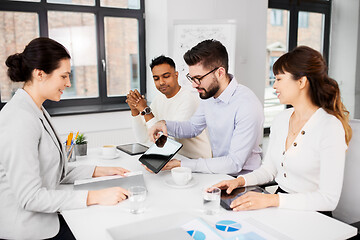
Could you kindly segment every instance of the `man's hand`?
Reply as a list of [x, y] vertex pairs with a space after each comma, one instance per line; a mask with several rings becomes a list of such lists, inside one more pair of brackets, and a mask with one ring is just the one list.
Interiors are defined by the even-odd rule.
[[94, 177], [100, 177], [104, 176], [119, 175], [124, 176], [125, 173], [130, 172], [129, 170], [119, 167], [101, 167], [97, 166], [94, 171], [93, 176]]
[[167, 170], [171, 170], [173, 168], [182, 166], [181, 165], [181, 161], [176, 159], [173, 159], [167, 163], [162, 169], [161, 171]]
[[[162, 168], [161, 172], [162, 171], [167, 170], [171, 170], [173, 168], [182, 166], [181, 165], [181, 161], [179, 160], [174, 159], [170, 161]], [[148, 172], [153, 173], [153, 171], [149, 169], [146, 165], [142, 164], [142, 165]]]
[[136, 116], [140, 114], [140, 112], [137, 108], [137, 102], [135, 98], [134, 98], [132, 93], [134, 92], [130, 90], [130, 91], [127, 95], [127, 99], [125, 101], [128, 105], [130, 108], [132, 116]]
[[144, 110], [144, 109], [149, 106], [147, 106], [147, 102], [144, 96], [139, 93], [137, 89], [136, 89], [133, 91], [130, 90], [131, 97], [133, 98], [136, 103], [135, 105], [136, 109], [140, 112]]
[[157, 122], [148, 130], [148, 134], [151, 141], [154, 142], [161, 136], [160, 132], [161, 132], [165, 135], [168, 136], [166, 124], [165, 120], [162, 120]]

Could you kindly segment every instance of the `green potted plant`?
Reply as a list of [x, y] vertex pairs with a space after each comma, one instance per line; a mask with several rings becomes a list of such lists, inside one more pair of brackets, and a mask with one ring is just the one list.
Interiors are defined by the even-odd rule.
[[83, 135], [85, 134], [79, 134], [77, 138], [76, 137], [75, 146], [75, 150], [76, 156], [82, 156], [87, 155], [87, 141], [85, 136]]

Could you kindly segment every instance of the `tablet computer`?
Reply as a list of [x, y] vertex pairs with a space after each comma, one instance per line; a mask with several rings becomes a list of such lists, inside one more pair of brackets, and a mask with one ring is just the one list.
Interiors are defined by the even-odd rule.
[[172, 158], [181, 148], [182, 144], [164, 135], [162, 135], [139, 159], [139, 161], [155, 173], [158, 173]]
[[148, 147], [143, 145], [139, 143], [134, 143], [130, 144], [118, 145], [117, 148], [118, 149], [124, 152], [130, 154], [128, 155], [133, 155], [142, 154], [146, 152], [147, 149], [148, 151]]
[[221, 196], [220, 205], [227, 210], [233, 210], [230, 207], [231, 202], [233, 201], [240, 196], [246, 193], [246, 192], [253, 191], [263, 193], [268, 193], [266, 190], [260, 187], [256, 186], [251, 186], [253, 187], [243, 187], [234, 189], [230, 194], [227, 194], [225, 189], [221, 191]]

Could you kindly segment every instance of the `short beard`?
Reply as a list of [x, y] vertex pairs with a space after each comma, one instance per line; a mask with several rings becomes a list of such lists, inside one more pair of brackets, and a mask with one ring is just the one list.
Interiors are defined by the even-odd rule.
[[209, 90], [207, 90], [203, 88], [198, 88], [204, 90], [204, 93], [199, 93], [199, 97], [202, 99], [207, 99], [214, 96], [218, 91], [220, 88], [219, 84], [216, 78], [213, 79], [215, 79], [211, 84], [209, 87]]

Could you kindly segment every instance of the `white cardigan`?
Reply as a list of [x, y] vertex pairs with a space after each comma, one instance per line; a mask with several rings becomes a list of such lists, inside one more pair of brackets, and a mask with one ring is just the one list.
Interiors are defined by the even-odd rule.
[[290, 194], [279, 194], [279, 207], [284, 208], [304, 210], [327, 211], [331, 211], [335, 209], [340, 197], [343, 181], [345, 158], [345, 154], [347, 147], [345, 140], [345, 133], [341, 122], [335, 116], [328, 114], [324, 109], [320, 108], [314, 113], [301, 130], [289, 149], [285, 151], [286, 138], [288, 134], [289, 120], [294, 110], [292, 108], [284, 111], [275, 119], [271, 128], [270, 140], [266, 156], [261, 167], [253, 172], [243, 176], [247, 186], [263, 184], [275, 179], [279, 186]]

